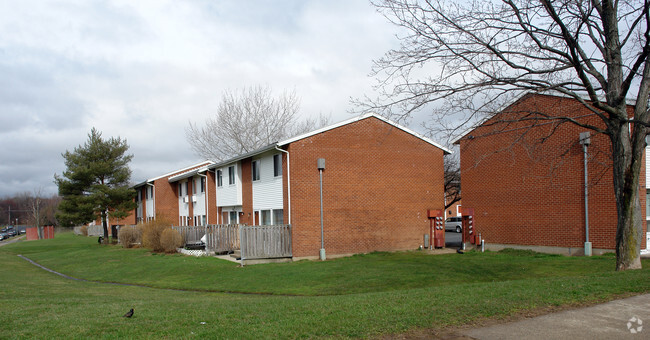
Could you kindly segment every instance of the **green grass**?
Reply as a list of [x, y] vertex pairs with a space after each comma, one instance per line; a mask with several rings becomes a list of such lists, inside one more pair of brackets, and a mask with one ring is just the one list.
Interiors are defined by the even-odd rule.
[[[174, 255], [153, 255], [146, 250], [97, 245], [96, 240], [67, 234], [58, 234], [54, 240], [21, 242], [0, 248], [0, 312], [4, 317], [0, 325], [0, 338], [192, 338], [196, 337], [229, 338], [372, 337], [423, 328], [451, 327], [488, 318], [503, 318], [539, 308], [587, 303], [606, 300], [622, 294], [650, 292], [650, 270], [614, 272], [615, 259], [609, 256], [585, 258], [556, 256], [517, 251], [456, 254], [432, 256], [417, 251], [401, 253], [376, 253], [322, 262], [311, 261], [238, 267], [233, 263], [211, 258], [197, 258]], [[15, 255], [22, 254], [47, 267], [75, 277], [91, 280], [136, 283], [155, 287], [272, 294], [230, 294], [210, 292], [190, 292], [112, 285], [67, 280], [38, 268]], [[130, 308], [135, 308], [135, 318], [127, 319], [120, 317]], [[644, 259], [643, 264], [647, 269], [650, 262]]]

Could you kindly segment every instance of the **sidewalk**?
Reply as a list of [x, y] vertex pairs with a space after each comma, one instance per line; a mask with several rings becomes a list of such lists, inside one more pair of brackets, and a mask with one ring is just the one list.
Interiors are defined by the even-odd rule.
[[646, 294], [624, 299], [617, 300], [594, 306], [550, 314], [510, 323], [468, 330], [461, 330], [456, 334], [472, 339], [623, 339], [650, 339], [650, 294]]
[[20, 241], [27, 238], [26, 237], [25, 235], [20, 235], [22, 236], [17, 236], [13, 237], [10, 239], [8, 239], [0, 241], [0, 246], [2, 246]]

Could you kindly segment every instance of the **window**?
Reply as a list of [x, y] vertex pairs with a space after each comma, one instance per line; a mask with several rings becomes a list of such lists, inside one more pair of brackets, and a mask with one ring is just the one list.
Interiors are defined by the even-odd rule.
[[277, 209], [279, 210], [273, 210], [273, 224], [278, 225], [284, 224], [283, 214], [283, 210], [281, 209]]
[[271, 225], [271, 210], [262, 210], [261, 213], [262, 218], [261, 225]]
[[146, 189], [146, 199], [150, 199], [153, 198], [153, 187], [149, 186]]
[[261, 180], [260, 179], [260, 160], [256, 160], [252, 162], [252, 180], [255, 181]]
[[238, 213], [235, 211], [231, 211], [229, 214], [229, 224], [237, 224], [238, 222]]
[[183, 185], [183, 194], [186, 195], [188, 194], [188, 182], [184, 182]]
[[200, 181], [198, 181], [195, 179], [192, 180], [193, 186], [193, 188], [192, 193], [195, 194], [199, 192], [199, 187]]
[[281, 176], [282, 174], [282, 156], [281, 154], [277, 154], [273, 156], [274, 170], [274, 176], [277, 177]]
[[235, 168], [234, 166], [230, 166], [229, 168], [228, 166], [229, 178], [229, 184], [231, 185], [235, 184]]
[[204, 193], [205, 191], [205, 184], [206, 178], [202, 177], [200, 179], [200, 193]]
[[178, 197], [183, 197], [183, 183], [179, 182], [178, 183]]
[[222, 174], [222, 170], [217, 170], [216, 174], [217, 180], [217, 185], [218, 187], [222, 187], [223, 183]]
[[141, 202], [142, 198], [142, 194], [141, 190], [138, 190], [137, 193], [137, 202]]
[[202, 225], [205, 225], [203, 226], [207, 225], [207, 216], [205, 215], [203, 215], [201, 216], [202, 220]]

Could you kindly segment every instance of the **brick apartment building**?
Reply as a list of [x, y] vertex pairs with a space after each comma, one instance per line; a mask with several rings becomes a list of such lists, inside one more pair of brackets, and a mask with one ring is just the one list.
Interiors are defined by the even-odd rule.
[[316, 159], [325, 158], [326, 165], [323, 175], [324, 236], [326, 253], [331, 256], [378, 251], [415, 249], [423, 244], [423, 235], [429, 232], [427, 209], [444, 209], [444, 184], [443, 155], [450, 151], [430, 140], [379, 116], [370, 114], [354, 118], [295, 137], [219, 163], [207, 161], [148, 180], [134, 186], [137, 192], [135, 212], [120, 224], [133, 224], [154, 219], [164, 218], [174, 225], [238, 224], [257, 225], [292, 224], [292, 253], [294, 258], [317, 258], [321, 247], [320, 216], [320, 177]]
[[[475, 227], [490, 248], [516, 247], [529, 248], [541, 251], [574, 255], [583, 254], [586, 235], [584, 181], [584, 154], [579, 135], [587, 130], [572, 124], [533, 120], [516, 122], [523, 115], [546, 114], [552, 116], [570, 116], [580, 122], [602, 126], [597, 117], [574, 99], [544, 94], [526, 94], [478, 127], [463, 135], [456, 143], [460, 145], [463, 207], [473, 208]], [[591, 143], [588, 147], [588, 184], [589, 238], [595, 255], [614, 250], [617, 220], [617, 214], [613, 189], [611, 152], [608, 136], [591, 133]], [[641, 192], [646, 193], [646, 169], [643, 168], [640, 180]], [[646, 209], [642, 209], [644, 234], [647, 230]], [[646, 206], [646, 195], [641, 194], [641, 207]], [[647, 247], [643, 241], [642, 250]]]
[[293, 258], [318, 257], [321, 246], [319, 173], [317, 159], [325, 158], [326, 166], [323, 172], [324, 241], [328, 256], [378, 251], [414, 249], [423, 244], [423, 235], [428, 233], [427, 209], [444, 209], [443, 156], [448, 150], [432, 141], [376, 115], [364, 115], [283, 141], [208, 167], [215, 174], [217, 223], [238, 223], [251, 225], [292, 224], [292, 248]]
[[209, 223], [216, 223], [216, 215], [210, 211], [209, 202], [214, 202], [215, 192], [210, 182], [214, 183], [214, 177], [208, 171], [207, 167], [215, 163], [209, 161], [205, 161], [200, 163], [153, 178], [147, 180], [135, 185], [137, 206], [135, 211], [120, 224], [135, 224], [161, 218], [174, 225], [205, 225]]

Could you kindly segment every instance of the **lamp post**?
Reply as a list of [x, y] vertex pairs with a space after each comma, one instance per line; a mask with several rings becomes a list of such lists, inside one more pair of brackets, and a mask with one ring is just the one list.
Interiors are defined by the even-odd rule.
[[585, 231], [584, 254], [586, 256], [592, 256], [592, 245], [589, 241], [589, 232], [588, 199], [588, 153], [587, 149], [590, 144], [590, 132], [584, 132], [580, 134], [580, 143], [583, 147], [584, 159], [584, 195], [585, 217]]
[[320, 181], [320, 213], [321, 235], [321, 240], [320, 259], [325, 261], [326, 255], [324, 245], [324, 238], [323, 215], [323, 171], [325, 168], [325, 159], [320, 157], [317, 161], [317, 166], [319, 171]]

